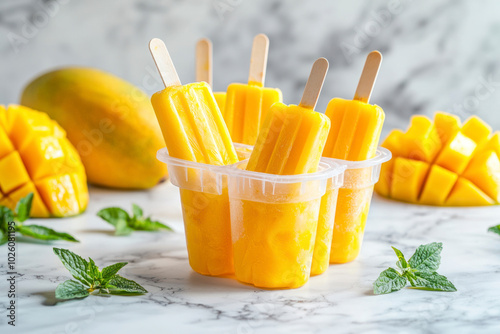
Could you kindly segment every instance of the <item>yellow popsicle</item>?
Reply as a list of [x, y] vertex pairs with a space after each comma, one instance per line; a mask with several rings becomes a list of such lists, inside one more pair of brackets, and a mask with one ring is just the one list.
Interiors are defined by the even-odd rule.
[[[377, 51], [373, 51], [368, 56], [353, 100], [346, 100], [338, 98], [332, 99], [328, 105], [325, 113], [330, 119], [332, 124], [330, 133], [323, 153], [324, 157], [355, 161], [360, 161], [372, 158], [375, 156], [385, 116], [384, 111], [378, 106], [368, 104], [383, 56]], [[362, 171], [354, 172], [350, 177], [350, 182], [353, 186], [339, 190], [330, 258], [330, 263], [342, 263], [354, 260], [359, 253], [363, 238], [365, 224], [368, 213], [373, 190], [373, 186], [360, 188], [356, 188], [356, 183], [363, 184], [368, 175]], [[321, 207], [320, 216], [329, 208]], [[346, 175], [351, 172], [346, 169]]]
[[255, 37], [253, 44], [248, 84], [234, 83], [228, 86], [224, 110], [224, 118], [234, 142], [251, 145], [255, 144], [258, 134], [270, 108], [274, 103], [282, 101], [282, 95], [280, 89], [268, 88], [264, 87], [269, 41], [266, 35], [260, 34]]
[[[164, 43], [160, 40], [154, 38], [150, 43], [150, 48], [166, 88], [154, 94], [151, 100], [163, 134], [168, 151], [170, 156], [181, 159], [205, 164], [218, 165], [225, 165], [238, 162], [238, 158], [228, 131], [209, 85], [205, 82], [193, 83], [185, 85], [181, 84]], [[226, 188], [220, 196], [196, 191], [181, 189], [181, 197], [190, 265], [196, 272], [206, 275], [219, 275], [230, 274], [234, 271], [232, 257], [232, 248], [230, 231], [229, 203]]]
[[[231, 200], [231, 209], [234, 220], [232, 224], [239, 228], [232, 230], [236, 277], [241, 281], [268, 288], [295, 288], [304, 284], [309, 278], [316, 244], [321, 252], [321, 242], [316, 241], [320, 198], [305, 201], [300, 199], [300, 185], [294, 183], [287, 186], [281, 185], [280, 191], [283, 195], [280, 203], [243, 200]], [[317, 170], [330, 125], [328, 118], [322, 114], [315, 112], [314, 108], [326, 74], [328, 63], [325, 58], [320, 58], [314, 64], [300, 104], [287, 106], [281, 103], [274, 104], [268, 114], [246, 168], [250, 171], [282, 175], [293, 175], [313, 172]], [[323, 229], [328, 229], [324, 233], [331, 234], [332, 220], [321, 224]], [[331, 204], [335, 198], [326, 201]]]

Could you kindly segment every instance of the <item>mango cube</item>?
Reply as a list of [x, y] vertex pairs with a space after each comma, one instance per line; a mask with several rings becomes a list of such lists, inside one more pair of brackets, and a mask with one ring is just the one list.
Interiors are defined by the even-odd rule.
[[439, 111], [435, 113], [434, 119], [434, 123], [438, 134], [443, 144], [446, 144], [454, 135], [460, 131], [461, 126], [461, 122], [458, 116], [453, 115], [442, 111]]
[[394, 197], [407, 202], [417, 202], [426, 176], [429, 168], [429, 164], [425, 162], [398, 157], [395, 159], [394, 164], [393, 178], [391, 188], [391, 195]]
[[30, 181], [30, 178], [25, 168], [21, 157], [17, 151], [15, 151], [0, 160], [0, 188], [3, 193], [6, 194]]
[[479, 145], [487, 141], [490, 134], [492, 130], [491, 127], [478, 117], [476, 116], [471, 116], [464, 124], [461, 130], [463, 134], [464, 134], [473, 140]]
[[466, 179], [462, 177], [459, 177], [447, 200], [445, 204], [451, 206], [480, 206], [491, 205], [495, 203], [495, 202], [471, 182]]
[[437, 158], [435, 163], [440, 166], [446, 168], [451, 171], [460, 174], [464, 171], [472, 157], [472, 155], [476, 148], [476, 144], [471, 138], [467, 137], [460, 132], [457, 132], [443, 147]]
[[44, 203], [47, 203], [48, 208], [53, 216], [58, 217], [62, 217], [75, 215], [80, 212], [80, 206], [76, 197], [76, 191], [71, 178], [68, 174], [46, 178], [35, 182], [36, 188], [37, 188]]
[[[379, 181], [375, 186], [376, 191], [383, 196], [389, 196], [391, 187], [393, 172], [394, 159], [392, 159], [383, 164], [382, 163]], [[387, 137], [381, 145], [383, 147], [389, 149], [394, 156], [401, 156], [401, 146], [400, 148], [401, 139], [403, 136], [403, 132], [396, 129], [391, 131]]]
[[14, 202], [12, 203], [17, 203], [20, 199], [26, 196], [27, 194], [32, 193], [34, 194], [31, 210], [31, 215], [42, 218], [49, 217], [50, 213], [41, 199], [33, 183], [29, 181], [28, 183], [9, 194], [9, 198]]
[[0, 130], [0, 159], [4, 157], [13, 151], [14, 151], [14, 147], [6, 133], [4, 131]]
[[434, 205], [443, 205], [456, 182], [458, 178], [457, 174], [444, 168], [437, 165], [432, 165], [421, 195], [419, 201], [421, 204]]
[[479, 148], [480, 151], [494, 151], [500, 158], [500, 132], [496, 131], [493, 135], [487, 142], [480, 147]]
[[405, 150], [405, 157], [414, 160], [418, 160], [430, 163], [433, 161], [441, 148], [442, 144], [438, 134], [436, 128], [431, 120], [424, 116], [413, 116], [411, 122], [410, 126], [403, 138], [403, 146]]
[[463, 175], [466, 178], [472, 182], [490, 197], [496, 201], [500, 201], [500, 161], [497, 155], [494, 151], [484, 151], [475, 156], [470, 163]]

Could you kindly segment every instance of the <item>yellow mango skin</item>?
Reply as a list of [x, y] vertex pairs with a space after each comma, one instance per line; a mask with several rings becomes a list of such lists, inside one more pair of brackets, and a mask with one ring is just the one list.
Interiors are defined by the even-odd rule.
[[180, 86], [172, 86], [154, 94], [151, 99], [170, 156], [181, 159], [202, 163], [216, 165], [226, 165], [239, 162], [228, 131], [209, 85], [203, 81]]
[[463, 175], [467, 179], [476, 185], [480, 189], [498, 203], [500, 200], [500, 159], [494, 151], [484, 151], [474, 156]]
[[330, 263], [334, 264], [338, 264], [350, 262], [356, 259], [359, 254], [363, 241], [365, 226], [369, 211], [373, 190], [373, 186], [357, 189], [340, 188], [339, 191], [331, 248], [330, 259]]
[[311, 268], [311, 276], [319, 275], [325, 272], [329, 266], [335, 216], [336, 206], [339, 190], [335, 188], [331, 189], [328, 189], [321, 199], [319, 216], [318, 220], [318, 224], [314, 246], [313, 256]]
[[66, 130], [68, 138], [79, 152], [87, 173], [89, 182], [106, 187], [129, 189], [143, 189], [152, 187], [166, 177], [166, 166], [155, 158], [157, 150], [165, 146], [160, 130], [148, 97], [141, 91], [129, 83], [110, 74], [94, 69], [93, 68], [65, 68], [47, 73], [37, 78], [26, 87], [22, 95], [21, 103], [34, 109], [45, 112]]
[[454, 136], [450, 138], [448, 142], [444, 145], [435, 162], [436, 164], [449, 170], [455, 173], [460, 174], [464, 171], [472, 157], [477, 145], [473, 140], [467, 137], [460, 132], [457, 132]]
[[282, 92], [278, 89], [262, 87], [260, 84], [254, 83], [245, 84], [233, 83], [228, 86], [224, 111], [224, 119], [234, 142], [239, 143], [254, 145], [257, 139], [258, 134], [270, 108], [274, 103], [282, 101]]
[[391, 131], [381, 145], [381, 146], [390, 150], [394, 158], [390, 160], [382, 164], [381, 168], [379, 181], [375, 185], [374, 190], [379, 194], [386, 197], [390, 197], [390, 192], [392, 180], [393, 172], [394, 159], [396, 157], [401, 155], [401, 141], [404, 134], [401, 130], [396, 129]]
[[278, 102], [273, 105], [268, 114], [251, 155], [246, 169], [251, 171], [281, 175], [293, 175], [316, 172], [330, 127], [330, 120], [324, 115], [309, 109], [294, 105], [287, 106]]
[[440, 150], [442, 145], [437, 131], [432, 121], [425, 116], [418, 115], [412, 117], [410, 126], [405, 134], [403, 138], [402, 145], [404, 147], [405, 153], [403, 157], [415, 160], [423, 161], [428, 163], [432, 162]]
[[323, 154], [323, 156], [332, 158], [355, 161], [366, 160], [374, 157], [376, 152], [385, 116], [383, 111], [378, 105], [372, 105], [356, 100], [346, 100], [338, 98], [333, 98], [328, 105], [325, 114], [331, 121], [331, 128]]
[[403, 201], [413, 203], [417, 202], [426, 176], [429, 169], [429, 164], [425, 163], [425, 162], [398, 157], [394, 162], [394, 169], [391, 190], [391, 194], [393, 197]]
[[201, 274], [212, 276], [227, 275], [234, 272], [232, 243], [231, 240], [231, 224], [229, 214], [229, 202], [227, 192], [227, 188], [224, 188], [222, 195], [215, 195], [188, 190], [184, 189], [180, 189], [181, 199], [188, 252], [190, 266], [195, 271]]
[[459, 132], [462, 126], [459, 117], [455, 115], [440, 111], [437, 111], [434, 116], [434, 124], [436, 128], [437, 132], [442, 144], [446, 144], [452, 137], [454, 137], [457, 132]]
[[310, 201], [291, 203], [274, 203], [256, 202], [245, 200], [231, 200], [232, 236], [234, 256], [235, 273], [237, 280], [262, 288], [298, 288], [307, 282], [311, 272], [311, 265], [314, 249], [320, 203], [320, 198]]
[[449, 206], [483, 206], [492, 205], [496, 203], [471, 182], [466, 179], [462, 177], [459, 177], [447, 200], [445, 204]]
[[461, 130], [464, 134], [473, 140], [479, 145], [485, 143], [488, 139], [492, 131], [491, 127], [478, 117], [476, 116], [471, 116], [464, 124]]
[[444, 205], [447, 198], [456, 182], [458, 178], [457, 174], [448, 170], [437, 165], [432, 165], [421, 195], [419, 201], [421, 204], [432, 205], [438, 205], [436, 206]]
[[226, 92], [213, 92], [214, 97], [218, 106], [220, 111], [221, 111], [222, 115], [224, 115], [224, 112], [226, 100], [227, 95]]
[[42, 113], [22, 106], [15, 106], [11, 105], [5, 114], [9, 131], [5, 129], [6, 122], [0, 123], [0, 139], [3, 139], [2, 145], [12, 151], [6, 156], [0, 156], [0, 194], [5, 205], [14, 210], [17, 202], [30, 193], [34, 194], [30, 216], [39, 218], [72, 216], [81, 213], [86, 209], [88, 202], [88, 191], [85, 170], [76, 150], [66, 138], [65, 133], [58, 124]]

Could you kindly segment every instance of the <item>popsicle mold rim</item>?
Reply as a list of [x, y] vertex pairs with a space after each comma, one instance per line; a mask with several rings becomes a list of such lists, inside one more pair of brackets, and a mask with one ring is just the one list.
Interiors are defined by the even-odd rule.
[[228, 177], [229, 199], [248, 200], [254, 202], [283, 203], [289, 203], [309, 201], [320, 198], [326, 193], [327, 189], [339, 188], [343, 185], [346, 166], [337, 163], [333, 161], [327, 161], [322, 158], [319, 165], [319, 172], [294, 175], [279, 175], [250, 171], [243, 169], [249, 161], [244, 160], [229, 166]]
[[279, 175], [245, 170], [239, 168], [248, 162], [248, 159], [239, 162], [228, 166], [232, 169], [227, 173], [231, 176], [237, 176], [250, 177], [255, 180], [268, 181], [279, 183], [298, 183], [326, 179], [331, 179], [335, 178], [339, 180], [340, 183], [334, 183], [337, 184], [342, 185], [343, 173], [347, 166], [345, 164], [341, 164], [335, 161], [327, 161], [327, 158], [322, 157], [319, 166], [319, 171], [312, 173], [290, 175]]
[[[344, 182], [341, 188], [346, 189], [358, 189], [371, 186], [378, 182], [380, 176], [380, 172], [382, 164], [390, 160], [392, 157], [391, 151], [383, 147], [379, 146], [377, 149], [375, 157], [370, 159], [358, 161], [353, 161], [322, 157], [327, 161], [332, 161], [346, 166], [344, 177]], [[371, 173], [368, 179], [366, 175], [362, 174], [363, 170]]]
[[[168, 154], [168, 150], [166, 147], [157, 151], [157, 159], [166, 164], [169, 171], [169, 179], [172, 184], [180, 188], [194, 191], [203, 192], [216, 195], [220, 195], [223, 193], [229, 167], [233, 165], [214, 165], [196, 162], [173, 157]], [[237, 143], [233, 143], [234, 146], [237, 152], [242, 152], [251, 151], [254, 146]], [[189, 182], [190, 178], [190, 171], [199, 171], [199, 174], [194, 174], [198, 177], [198, 182]], [[204, 177], [205, 173], [209, 173], [208, 177]], [[177, 168], [181, 168], [183, 175], [181, 173]], [[179, 182], [181, 178], [183, 182]]]

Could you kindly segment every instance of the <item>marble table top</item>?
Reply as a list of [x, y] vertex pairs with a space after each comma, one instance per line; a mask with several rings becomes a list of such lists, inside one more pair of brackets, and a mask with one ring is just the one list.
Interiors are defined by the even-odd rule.
[[[1, 260], [0, 333], [184, 333], [377, 333], [382, 332], [405, 333], [500, 333], [500, 237], [487, 231], [488, 227], [500, 222], [500, 207], [484, 208], [436, 208], [410, 205], [374, 198], [366, 230], [365, 242], [360, 257], [352, 263], [331, 266], [326, 274], [313, 278], [304, 287], [294, 290], [261, 290], [230, 279], [204, 277], [193, 272], [188, 266], [178, 191], [168, 182], [149, 191], [126, 192], [91, 188], [91, 202], [86, 213], [78, 217], [62, 220], [43, 220], [44, 225], [72, 233], [80, 240], [79, 244], [56, 242], [54, 246], [68, 248], [85, 257], [92, 257], [100, 267], [119, 261], [130, 262], [121, 272], [123, 276], [137, 281], [149, 291], [147, 295], [133, 297], [113, 296], [108, 298], [92, 296], [83, 300], [68, 301], [55, 304], [54, 291], [57, 285], [71, 276], [53, 253], [51, 245], [18, 241], [18, 311], [16, 329], [6, 325], [5, 260]], [[389, 295], [375, 296], [372, 292], [372, 284], [382, 270], [395, 265], [396, 258], [390, 246], [396, 246], [409, 257], [418, 245], [438, 240], [444, 243], [440, 273], [447, 276], [459, 290], [454, 293], [431, 292], [406, 289]], [[100, 208], [111, 206], [130, 207], [133, 202], [144, 207], [146, 213], [172, 226], [176, 231], [158, 233], [136, 232], [128, 237], [117, 237], [112, 234], [112, 228], [94, 215]], [[0, 255], [5, 259], [7, 251], [4, 247]]]

